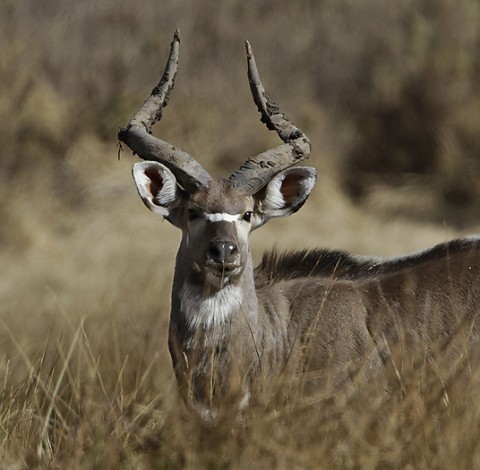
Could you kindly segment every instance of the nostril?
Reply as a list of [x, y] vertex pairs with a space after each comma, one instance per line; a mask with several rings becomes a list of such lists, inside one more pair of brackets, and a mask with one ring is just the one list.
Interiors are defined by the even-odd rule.
[[208, 258], [213, 260], [217, 262], [226, 263], [232, 262], [234, 260], [234, 256], [238, 253], [238, 249], [235, 243], [229, 241], [219, 240], [211, 243], [208, 253]]
[[217, 259], [221, 256], [221, 247], [217, 242], [213, 242], [210, 247], [209, 252], [208, 251], [209, 258], [216, 260]]

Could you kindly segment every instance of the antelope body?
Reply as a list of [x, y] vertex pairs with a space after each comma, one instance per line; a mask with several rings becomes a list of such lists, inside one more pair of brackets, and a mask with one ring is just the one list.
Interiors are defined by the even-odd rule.
[[213, 179], [192, 157], [150, 134], [152, 125], [159, 120], [175, 77], [178, 59], [179, 37], [176, 31], [162, 80], [126, 128], [119, 131], [119, 138], [145, 161], [134, 164], [133, 174], [139, 194], [148, 208], [182, 230], [182, 240], [177, 254], [173, 287], [169, 337], [169, 347], [180, 390], [187, 403], [211, 406], [217, 397], [237, 394], [241, 404], [247, 403], [253, 384], [260, 378], [271, 380], [290, 367], [305, 373], [307, 386], [316, 387], [323, 369], [333, 370], [333, 384], [353, 378], [360, 364], [365, 369], [376, 369], [388, 360], [389, 345], [396, 342], [420, 345], [428, 352], [434, 342], [447, 341], [451, 349], [462, 349], [478, 336], [480, 295], [480, 239], [474, 238], [451, 241], [420, 253], [384, 261], [335, 251], [321, 250], [264, 255], [262, 262], [255, 270], [248, 245], [248, 234], [272, 218], [287, 216], [297, 211], [308, 197], [315, 183], [316, 173], [313, 168], [294, 166], [309, 155], [310, 145], [305, 135], [295, 127], [269, 98], [261, 83], [251, 49], [247, 42], [248, 75], [254, 100], [268, 128], [277, 132], [285, 144], [250, 159], [228, 179]]

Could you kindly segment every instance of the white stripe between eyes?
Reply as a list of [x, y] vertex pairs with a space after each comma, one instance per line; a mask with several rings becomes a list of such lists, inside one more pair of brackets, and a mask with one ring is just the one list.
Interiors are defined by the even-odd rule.
[[234, 222], [240, 219], [242, 217], [238, 214], [234, 215], [226, 213], [216, 213], [208, 214], [210, 213], [205, 213], [204, 215], [207, 220], [213, 222], [218, 222], [223, 221], [230, 222]]

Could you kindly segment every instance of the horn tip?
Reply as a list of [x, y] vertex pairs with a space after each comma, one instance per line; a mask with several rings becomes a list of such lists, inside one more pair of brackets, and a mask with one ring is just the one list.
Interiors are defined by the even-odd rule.
[[247, 57], [249, 60], [252, 56], [253, 58], [253, 53], [251, 45], [249, 41], [247, 40], [246, 39], [245, 43], [247, 55]]

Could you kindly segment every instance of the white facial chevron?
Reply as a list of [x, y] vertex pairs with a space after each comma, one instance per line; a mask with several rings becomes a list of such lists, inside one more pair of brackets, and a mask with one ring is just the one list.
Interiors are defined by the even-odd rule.
[[228, 213], [216, 213], [208, 214], [210, 213], [205, 213], [204, 215], [207, 220], [211, 222], [218, 222], [222, 221], [229, 222], [234, 222], [241, 219], [241, 214], [237, 214], [233, 215]]

